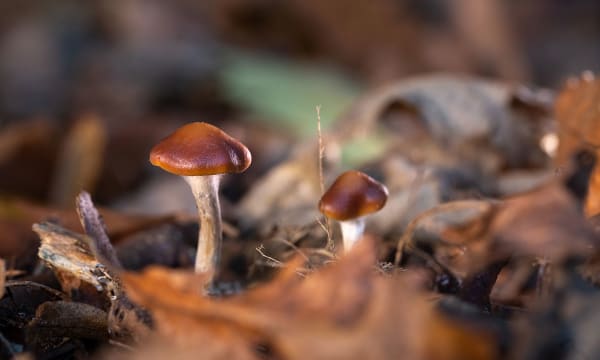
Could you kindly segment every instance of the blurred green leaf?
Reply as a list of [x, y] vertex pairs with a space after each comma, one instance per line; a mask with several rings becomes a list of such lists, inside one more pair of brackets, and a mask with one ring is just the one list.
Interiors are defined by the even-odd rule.
[[359, 85], [331, 68], [314, 66], [273, 58], [235, 52], [227, 54], [224, 68], [220, 74], [220, 79], [227, 97], [234, 103], [257, 114], [257, 120], [266, 121], [273, 125], [283, 127], [302, 137], [316, 136], [316, 106], [321, 104], [321, 120], [323, 129], [327, 129], [332, 123], [351, 103], [361, 91]]
[[362, 137], [358, 137], [350, 141], [343, 144], [341, 151], [341, 159], [342, 167], [347, 169], [356, 168], [383, 155], [390, 145], [390, 139], [383, 134], [379, 133], [375, 133]]

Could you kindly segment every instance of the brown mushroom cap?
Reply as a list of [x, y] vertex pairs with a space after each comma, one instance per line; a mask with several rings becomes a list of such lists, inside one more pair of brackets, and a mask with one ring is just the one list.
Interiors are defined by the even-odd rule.
[[377, 211], [385, 205], [388, 197], [388, 191], [385, 186], [362, 172], [351, 170], [340, 175], [325, 193], [322, 197], [319, 203], [319, 210], [326, 216], [335, 220], [344, 221], [360, 217]]
[[183, 126], [154, 146], [150, 153], [150, 163], [174, 174], [184, 176], [201, 176], [228, 173], [239, 173], [245, 171], [251, 163], [251, 153], [243, 144], [216, 127], [204, 122], [194, 122]]

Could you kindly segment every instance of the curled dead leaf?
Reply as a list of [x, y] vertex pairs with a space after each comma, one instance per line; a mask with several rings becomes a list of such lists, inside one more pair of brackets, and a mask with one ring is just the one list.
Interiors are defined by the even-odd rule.
[[[288, 264], [278, 276], [267, 284], [231, 298], [213, 299], [202, 296], [202, 278], [190, 273], [151, 267], [141, 274], [123, 273], [123, 281], [132, 299], [149, 310], [155, 320], [156, 335], [167, 341], [172, 350], [190, 355], [190, 349], [207, 354], [224, 354], [218, 350], [229, 344], [230, 353], [243, 354], [244, 358], [258, 358], [264, 356], [281, 359], [424, 359], [433, 354], [429, 348], [434, 340], [427, 332], [433, 322], [440, 321], [430, 302], [419, 289], [420, 280], [408, 274], [396, 277], [384, 277], [375, 273], [373, 266], [376, 258], [373, 239], [365, 238], [349, 253], [338, 261], [303, 278], [294, 271], [302, 262], [298, 259]], [[468, 351], [456, 347], [451, 351], [440, 350], [441, 359], [483, 359], [488, 350]], [[441, 333], [458, 331], [454, 325], [442, 323], [435, 329]], [[487, 340], [480, 348], [495, 349]]]
[[509, 199], [500, 207], [490, 226], [490, 236], [492, 237], [488, 251], [488, 259], [499, 259], [508, 254], [513, 254], [517, 256], [533, 256], [547, 259], [553, 263], [562, 263], [566, 260], [574, 258], [582, 258], [589, 255], [600, 246], [599, 240], [584, 219], [573, 196], [560, 184], [552, 184], [526, 194]]
[[[418, 266], [430, 270], [433, 284], [439, 291], [457, 294], [462, 299], [489, 311], [490, 307], [489, 296], [499, 273], [507, 263], [528, 258], [527, 268], [536, 263], [539, 268], [536, 283], [539, 292], [546, 288], [550, 266], [560, 267], [581, 262], [595, 253], [600, 246], [600, 240], [592, 230], [581, 213], [577, 194], [580, 183], [571, 176], [563, 180], [559, 178], [530, 192], [518, 195], [500, 202], [478, 201], [462, 201], [446, 203], [429, 210], [413, 221], [398, 244], [396, 263], [403, 266]], [[518, 286], [523, 286], [527, 278], [523, 278]]]
[[[542, 124], [537, 117], [527, 116], [516, 116], [512, 107], [512, 101], [515, 96], [513, 90], [504, 83], [486, 81], [475, 78], [445, 75], [433, 75], [404, 80], [375, 90], [362, 97], [340, 121], [344, 123], [337, 128], [338, 137], [344, 141], [360, 134], [373, 133], [376, 126], [385, 120], [386, 113], [391, 109], [400, 110], [399, 115], [403, 125], [395, 132], [396, 136], [405, 136], [402, 142], [393, 142], [401, 153], [412, 154], [428, 149], [432, 152], [424, 157], [429, 163], [447, 161], [457, 157], [474, 160], [484, 169], [495, 171], [504, 165], [509, 167], [538, 166], [543, 165], [546, 159], [538, 145]], [[530, 104], [530, 100], [520, 97], [521, 101]], [[432, 141], [438, 146], [427, 145]], [[394, 134], [393, 128], [387, 131]]]
[[[595, 78], [592, 73], [586, 72], [579, 77], [571, 78], [559, 94], [555, 103], [555, 114], [558, 125], [558, 132], [559, 144], [555, 160], [556, 166], [560, 167], [564, 166], [574, 154], [582, 150], [593, 151], [598, 157], [600, 146], [600, 101], [600, 79]], [[600, 164], [596, 163], [587, 192], [585, 207], [585, 212], [588, 217], [600, 213]]]

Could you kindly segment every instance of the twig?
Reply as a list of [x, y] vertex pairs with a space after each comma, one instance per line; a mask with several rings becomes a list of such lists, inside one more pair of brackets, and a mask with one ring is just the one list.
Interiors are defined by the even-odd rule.
[[288, 240], [282, 237], [277, 237], [276, 240], [283, 243], [291, 248], [298, 254], [306, 261], [308, 265], [312, 267], [312, 265], [307, 255], [294, 244]]
[[305, 248], [304, 251], [310, 253], [315, 254], [326, 257], [334, 261], [338, 259], [336, 255], [336, 254], [331, 252], [326, 249], [320, 248]]
[[321, 122], [320, 111], [321, 105], [317, 105], [315, 109], [316, 109], [317, 119], [317, 125], [318, 147], [318, 163], [319, 171], [320, 191], [322, 195], [324, 192], [324, 182], [323, 169], [324, 147], [322, 139]]
[[[265, 265], [277, 268], [286, 268], [288, 265], [264, 253], [263, 248], [264, 250], [264, 246], [262, 244], [258, 247], [254, 249], [260, 254], [260, 255], [266, 259], [267, 259], [267, 261]], [[297, 268], [294, 270], [297, 275], [302, 277], [306, 277], [306, 273], [308, 273], [312, 271], [311, 269], [301, 268]]]
[[104, 260], [110, 265], [120, 268], [121, 266], [114, 249], [107, 234], [106, 227], [102, 218], [92, 201], [90, 194], [82, 190], [76, 198], [76, 210], [81, 224], [85, 232], [93, 241], [92, 251], [94, 251], [97, 258]]
[[[323, 172], [323, 166], [324, 152], [325, 148], [323, 142], [321, 127], [321, 119], [320, 115], [321, 105], [318, 105], [315, 107], [317, 116], [317, 125], [318, 147], [318, 162], [320, 190], [320, 194], [323, 195], [325, 191], [324, 177]], [[331, 236], [331, 227], [330, 220], [325, 216], [325, 224], [318, 220], [317, 220], [319, 224], [323, 227], [326, 233], [327, 237], [327, 241], [326, 248], [332, 252], [335, 250], [335, 245]]]
[[551, 285], [550, 271], [552, 270], [551, 265], [546, 256], [538, 258], [536, 261], [538, 266], [536, 277], [536, 296], [541, 299], [546, 297], [549, 294]]
[[327, 242], [326, 251], [333, 253], [335, 252], [334, 245], [332, 241], [332, 238], [330, 230], [330, 224], [329, 219], [325, 217], [325, 223], [318, 218], [315, 219], [316, 221], [326, 234], [327, 238]]
[[272, 257], [265, 254], [263, 250], [264, 248], [264, 246], [262, 244], [256, 248], [256, 251], [263, 257], [269, 260], [271, 263], [272, 264], [277, 267], [282, 267], [284, 266], [283, 262], [280, 261]]

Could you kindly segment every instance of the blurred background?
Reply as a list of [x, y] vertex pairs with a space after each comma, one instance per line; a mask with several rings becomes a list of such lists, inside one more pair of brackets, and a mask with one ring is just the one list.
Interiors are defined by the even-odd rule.
[[[207, 121], [225, 127], [231, 134], [244, 140], [254, 153], [255, 163], [243, 180], [236, 180], [236, 186], [225, 187], [225, 196], [234, 202], [256, 178], [288, 155], [292, 142], [316, 136], [315, 105], [322, 104], [321, 117], [325, 130], [364, 90], [411, 76], [435, 72], [470, 74], [515, 84], [530, 84], [557, 89], [569, 75], [600, 68], [600, 2], [589, 0], [537, 0], [515, 1], [489, 0], [385, 0], [358, 1], [334, 0], [236, 0], [208, 1], [109, 0], [94, 2], [68, 0], [0, 2], [0, 194], [20, 197], [58, 207], [72, 207], [74, 195], [82, 188], [91, 191], [100, 204], [141, 211], [153, 212], [141, 199], [161, 194], [161, 188], [179, 189], [189, 208], [194, 206], [182, 181], [168, 177], [152, 182], [160, 171], [147, 164], [148, 151], [154, 143], [180, 125], [190, 121]], [[160, 200], [162, 212], [178, 209], [183, 205], [166, 196]]]

